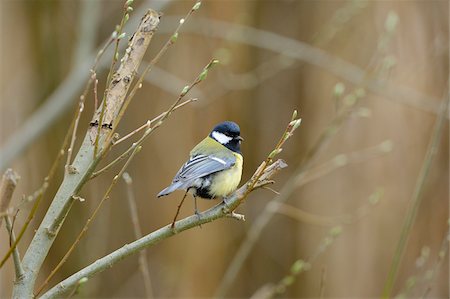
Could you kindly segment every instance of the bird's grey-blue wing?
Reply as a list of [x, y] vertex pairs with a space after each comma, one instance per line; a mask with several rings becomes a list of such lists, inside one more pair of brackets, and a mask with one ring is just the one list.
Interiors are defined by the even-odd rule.
[[197, 155], [190, 158], [181, 168], [177, 173], [174, 178], [171, 185], [166, 188], [160, 192], [157, 196], [160, 197], [168, 194], [178, 189], [186, 189], [192, 186], [192, 185], [196, 179], [204, 177], [216, 172], [224, 170], [232, 167], [236, 163], [236, 159], [233, 154], [228, 157], [217, 157], [209, 155]]
[[188, 160], [178, 172], [175, 176], [173, 182], [181, 181], [190, 182], [198, 178], [204, 177], [210, 174], [227, 169], [231, 167], [235, 164], [236, 160], [235, 156], [223, 157], [218, 157], [210, 155], [196, 155]]

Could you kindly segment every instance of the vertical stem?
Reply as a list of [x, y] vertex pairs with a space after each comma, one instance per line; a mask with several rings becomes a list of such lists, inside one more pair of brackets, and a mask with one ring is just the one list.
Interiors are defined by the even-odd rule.
[[441, 104], [440, 111], [434, 127], [430, 141], [421, 170], [419, 174], [409, 208], [401, 230], [400, 237], [384, 287], [382, 295], [382, 298], [390, 298], [395, 281], [399, 268], [407, 243], [410, 232], [415, 220], [421, 201], [424, 188], [433, 159], [437, 152], [437, 148], [440, 142], [443, 127], [446, 120], [449, 98], [446, 97]]
[[[139, 222], [138, 212], [132, 185], [132, 178], [126, 171], [122, 176], [127, 186], [127, 195], [128, 203], [130, 210], [131, 220], [132, 220], [135, 237], [136, 239], [140, 239], [143, 235]], [[151, 280], [150, 273], [148, 266], [148, 261], [146, 253], [146, 249], [139, 252], [139, 267], [141, 271], [144, 282], [146, 298], [153, 298], [153, 292]]]

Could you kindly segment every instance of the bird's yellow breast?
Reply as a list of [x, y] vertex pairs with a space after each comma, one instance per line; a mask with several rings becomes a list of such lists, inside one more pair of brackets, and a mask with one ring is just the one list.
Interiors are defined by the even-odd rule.
[[231, 193], [236, 190], [241, 180], [243, 165], [243, 158], [241, 154], [233, 153], [236, 158], [236, 162], [234, 166], [226, 170], [219, 172], [214, 178], [209, 188], [211, 196], [212, 194], [215, 197], [226, 197]]

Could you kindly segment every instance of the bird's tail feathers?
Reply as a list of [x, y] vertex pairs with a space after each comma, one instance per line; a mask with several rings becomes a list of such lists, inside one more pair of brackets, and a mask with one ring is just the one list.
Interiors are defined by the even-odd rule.
[[157, 197], [159, 198], [160, 197], [165, 196], [182, 187], [182, 183], [180, 182], [176, 182], [172, 184], [158, 193]]

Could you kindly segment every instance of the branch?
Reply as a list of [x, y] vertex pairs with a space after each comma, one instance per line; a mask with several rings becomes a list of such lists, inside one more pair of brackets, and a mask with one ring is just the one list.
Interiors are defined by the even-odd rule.
[[[252, 191], [247, 188], [250, 181], [236, 191], [227, 199], [228, 207], [223, 203], [219, 204], [212, 208], [202, 213], [198, 216], [196, 215], [190, 216], [176, 222], [175, 230], [171, 228], [170, 224], [155, 231], [131, 243], [127, 244], [102, 258], [99, 259], [90, 265], [72, 275], [42, 295], [42, 299], [62, 297], [61, 296], [76, 285], [80, 279], [89, 278], [96, 274], [101, 272], [111, 267], [118, 262], [127, 257], [138, 252], [143, 249], [157, 243], [186, 230], [208, 223], [221, 218], [228, 217], [229, 213], [229, 206], [233, 206], [237, 205], [244, 200], [247, 195]], [[270, 169], [266, 169], [262, 174], [268, 179], [272, 178], [278, 171], [288, 166], [283, 160], [277, 160]]]
[[[74, 197], [80, 190], [92, 173], [99, 161], [99, 159], [94, 158], [94, 143], [91, 134], [97, 128], [91, 127], [86, 134], [83, 143], [74, 160], [71, 167], [72, 171], [67, 172], [43, 220], [35, 234], [23, 259], [23, 265], [25, 272], [22, 278], [15, 283], [13, 295], [14, 298], [29, 298], [33, 296], [33, 290], [36, 279], [40, 269], [73, 203]], [[127, 51], [118, 70], [114, 75], [106, 97], [107, 105], [105, 113], [105, 121], [111, 121], [118, 114], [128, 89], [134, 77], [145, 52], [159, 23], [159, 14], [151, 9], [142, 19], [133, 37], [127, 46], [133, 50]], [[102, 143], [108, 131], [108, 128], [102, 128], [101, 137]]]

